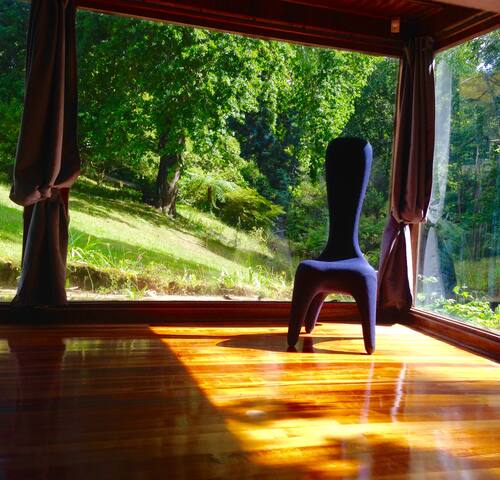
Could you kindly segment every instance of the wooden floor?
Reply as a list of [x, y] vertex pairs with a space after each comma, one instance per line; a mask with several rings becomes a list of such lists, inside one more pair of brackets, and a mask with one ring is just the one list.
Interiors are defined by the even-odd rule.
[[175, 479], [366, 479], [375, 478], [450, 479], [500, 479], [500, 369], [496, 364], [398, 325], [377, 328], [378, 348], [373, 356], [364, 355], [360, 326], [351, 324], [322, 324], [313, 335], [301, 338], [297, 352], [286, 352], [285, 327], [256, 326], [252, 327], [150, 327], [142, 325], [25, 327], [0, 326], [0, 479]]

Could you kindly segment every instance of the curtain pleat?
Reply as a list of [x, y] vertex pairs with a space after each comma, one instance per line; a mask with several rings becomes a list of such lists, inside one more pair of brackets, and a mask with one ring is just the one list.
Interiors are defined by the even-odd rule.
[[413, 263], [409, 225], [424, 222], [431, 195], [432, 184], [435, 118], [435, 102], [433, 58], [433, 40], [429, 37], [421, 37], [409, 40], [400, 65], [399, 83], [396, 108], [396, 127], [394, 145], [392, 176], [391, 211], [383, 236], [381, 258], [378, 277], [378, 303], [379, 315], [385, 316], [405, 312], [411, 308], [413, 301]]
[[75, 21], [75, 0], [32, 0], [28, 33], [25, 100], [16, 155], [13, 184], [10, 196], [11, 200], [24, 207], [24, 224], [22, 270], [14, 303], [22, 305], [60, 305], [66, 303], [65, 281], [68, 234], [67, 189], [74, 183], [80, 172], [80, 159], [77, 146], [77, 87]]

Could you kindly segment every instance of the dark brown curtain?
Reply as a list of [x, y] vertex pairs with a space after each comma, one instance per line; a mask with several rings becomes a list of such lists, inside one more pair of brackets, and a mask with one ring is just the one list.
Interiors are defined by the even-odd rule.
[[66, 302], [65, 282], [68, 235], [67, 190], [75, 181], [80, 172], [80, 160], [77, 145], [77, 86], [75, 32], [75, 0], [32, 0], [27, 43], [26, 86], [24, 107], [17, 150], [13, 184], [10, 197], [12, 201], [24, 207], [24, 229], [22, 271], [14, 303], [22, 305], [60, 305]]
[[424, 221], [431, 196], [434, 142], [435, 102], [433, 60], [433, 40], [428, 37], [410, 39], [401, 60], [396, 110], [396, 125], [394, 142], [391, 205], [391, 213], [384, 232], [378, 281], [378, 306], [380, 315], [398, 314], [409, 310], [413, 302], [413, 263], [410, 234], [410, 226]]

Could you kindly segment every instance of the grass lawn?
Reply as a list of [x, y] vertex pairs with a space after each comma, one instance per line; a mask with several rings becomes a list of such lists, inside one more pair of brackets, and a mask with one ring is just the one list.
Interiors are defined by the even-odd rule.
[[[107, 185], [99, 185], [93, 180], [81, 177], [70, 195], [70, 244], [68, 257], [69, 275], [69, 287], [100, 292], [114, 292], [133, 298], [158, 294], [219, 295], [234, 295], [264, 298], [290, 298], [295, 263], [289, 257], [286, 243], [273, 236], [239, 231], [226, 225], [213, 216], [182, 205], [178, 208], [179, 216], [174, 219], [164, 216], [151, 207], [140, 202], [135, 192]], [[18, 268], [20, 263], [22, 234], [21, 209], [8, 199], [9, 186], [0, 182], [0, 263]]]
[[[71, 299], [135, 299], [179, 296], [247, 298], [254, 299], [290, 299], [294, 272], [298, 260], [290, 257], [286, 242], [273, 235], [266, 235], [261, 232], [242, 232], [223, 223], [214, 216], [183, 205], [178, 206], [179, 215], [174, 220], [141, 202], [136, 191], [104, 184], [82, 177], [72, 190], [70, 198], [70, 241], [68, 257], [68, 288]], [[0, 181], [0, 288], [0, 299], [7, 300], [13, 296], [20, 265], [22, 244], [22, 209], [8, 199], [9, 185]], [[488, 259], [477, 262], [456, 262], [456, 269], [459, 284], [467, 283], [470, 288], [487, 286]], [[461, 306], [450, 303], [440, 306], [442, 313], [492, 328], [498, 328], [498, 313], [490, 314], [486, 302], [482, 314]], [[348, 300], [347, 296], [335, 295], [330, 298]]]
[[475, 261], [455, 261], [455, 268], [457, 279], [461, 285], [467, 286], [467, 289], [474, 292], [490, 292], [489, 286], [496, 281], [496, 291], [492, 294], [500, 299], [500, 287], [498, 284], [500, 277], [500, 261], [498, 261], [498, 257], [493, 257], [489, 258], [485, 258]]

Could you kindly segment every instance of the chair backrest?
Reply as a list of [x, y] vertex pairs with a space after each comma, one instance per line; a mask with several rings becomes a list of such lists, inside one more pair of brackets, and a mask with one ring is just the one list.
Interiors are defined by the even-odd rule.
[[358, 237], [359, 220], [371, 169], [372, 159], [372, 147], [366, 140], [358, 138], [336, 138], [329, 143], [326, 153], [325, 170], [329, 212], [329, 236], [327, 244], [319, 259], [332, 261], [363, 256], [359, 246]]

